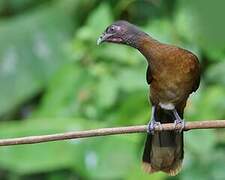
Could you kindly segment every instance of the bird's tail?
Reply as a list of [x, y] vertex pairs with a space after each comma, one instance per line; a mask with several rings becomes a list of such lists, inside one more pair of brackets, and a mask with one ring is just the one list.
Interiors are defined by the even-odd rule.
[[[173, 131], [164, 131], [162, 132], [156, 132], [152, 135], [148, 133], [147, 137], [144, 150], [143, 159], [143, 167], [145, 171], [149, 173], [153, 173], [158, 171], [162, 171], [172, 176], [178, 174], [181, 169], [182, 165], [183, 155], [183, 132], [181, 133]], [[174, 122], [174, 118], [172, 114], [161, 109], [161, 110], [157, 111], [157, 116], [160, 122], [163, 123], [169, 123]], [[179, 114], [182, 119], [183, 116], [183, 112]]]

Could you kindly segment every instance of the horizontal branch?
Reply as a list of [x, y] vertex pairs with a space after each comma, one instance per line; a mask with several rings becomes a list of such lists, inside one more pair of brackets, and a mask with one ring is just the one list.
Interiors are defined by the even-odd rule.
[[[147, 131], [147, 126], [145, 125], [139, 125], [137, 126], [120, 127], [108, 128], [96, 129], [90, 130], [80, 131], [61, 133], [48, 135], [32, 136], [16, 138], [2, 139], [0, 139], [0, 146], [18, 145], [21, 144], [30, 144], [46, 142], [73, 139], [92, 137], [101, 136], [113, 135], [118, 134], [139, 133], [143, 133]], [[188, 122], [185, 124], [184, 131], [190, 130], [193, 129], [200, 129], [221, 128], [225, 128], [225, 120], [213, 120], [211, 121], [206, 121]], [[162, 131], [175, 130], [174, 124], [173, 123], [169, 123], [167, 124], [162, 124], [162, 128], [156, 127], [155, 131]]]

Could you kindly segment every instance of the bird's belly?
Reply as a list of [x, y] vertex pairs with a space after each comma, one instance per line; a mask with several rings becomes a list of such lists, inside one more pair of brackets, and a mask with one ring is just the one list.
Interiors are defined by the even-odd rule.
[[174, 83], [167, 81], [169, 82], [158, 83], [153, 81], [151, 84], [150, 89], [150, 97], [152, 102], [153, 100], [154, 104], [160, 104], [166, 108], [164, 109], [173, 109], [173, 107], [187, 97], [187, 92], [186, 94], [187, 87], [185, 87], [185, 84], [179, 83]]

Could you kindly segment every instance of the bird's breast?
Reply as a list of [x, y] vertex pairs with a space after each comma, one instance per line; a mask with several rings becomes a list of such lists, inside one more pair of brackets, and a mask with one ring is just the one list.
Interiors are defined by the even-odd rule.
[[195, 56], [191, 53], [183, 49], [174, 46], [157, 43], [150, 43], [146, 49], [144, 45], [143, 53], [146, 57], [148, 61], [149, 65], [151, 69], [151, 76], [150, 91], [151, 101], [156, 104], [162, 103], [165, 104], [171, 104], [175, 105], [186, 99], [193, 90], [194, 85], [196, 84], [196, 80], [198, 76], [199, 70], [198, 62]]
[[151, 97], [153, 97], [157, 103], [157, 104], [161, 103], [166, 104], [171, 104], [169, 103], [175, 104], [179, 103], [181, 101], [186, 98], [189, 94], [193, 85], [193, 79], [190, 71], [186, 69], [184, 71], [184, 69], [172, 66], [166, 66], [168, 65], [163, 66], [159, 65], [161, 66], [152, 71], [152, 81], [150, 87]]

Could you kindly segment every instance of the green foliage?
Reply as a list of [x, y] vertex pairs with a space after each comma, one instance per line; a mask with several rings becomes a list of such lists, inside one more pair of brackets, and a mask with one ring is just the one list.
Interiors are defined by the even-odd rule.
[[[200, 89], [190, 99], [187, 104], [185, 116], [187, 120], [225, 119], [225, 89], [224, 62], [225, 56], [224, 31], [225, 23], [221, 20], [224, 4], [223, 0], [213, 1], [193, 1], [187, 2], [183, 0], [173, 1], [117, 1], [75, 1], [71, 0], [55, 1], [0, 0], [0, 117], [6, 120], [1, 122], [0, 131], [0, 138], [46, 134], [76, 130], [147, 123], [150, 116], [150, 106], [148, 100], [148, 86], [145, 79], [146, 63], [144, 57], [135, 50], [129, 47], [112, 44], [104, 44], [98, 47], [96, 41], [105, 28], [116, 19], [127, 19], [138, 25], [147, 32], [160, 41], [178, 45], [194, 52], [198, 55], [202, 64], [202, 80]], [[173, 179], [162, 173], [150, 175], [144, 173], [141, 168], [141, 158], [144, 141], [144, 135], [131, 135], [127, 136], [115, 136], [30, 145], [24, 145], [12, 147], [0, 147], [0, 179], [7, 179], [125, 179], [129, 180], [140, 179], [153, 179], [158, 180]], [[225, 179], [224, 167], [225, 163], [225, 134], [223, 130], [196, 130], [185, 134], [185, 157], [183, 171], [174, 179]]]
[[[0, 44], [0, 52], [1, 56], [0, 65], [0, 81], [1, 85], [0, 102], [0, 116], [18, 106], [27, 99], [32, 97], [45, 87], [49, 80], [60, 67], [68, 61], [65, 52], [65, 47], [72, 35], [72, 31], [75, 25], [72, 25], [72, 20], [69, 12], [59, 14], [58, 12], [63, 8], [57, 4], [51, 7], [44, 7], [39, 9], [39, 11], [35, 11], [26, 15], [20, 16], [8, 21], [4, 21], [0, 22], [1, 26], [0, 33], [0, 41], [5, 43]], [[61, 60], [65, 58], [65, 62]]]

